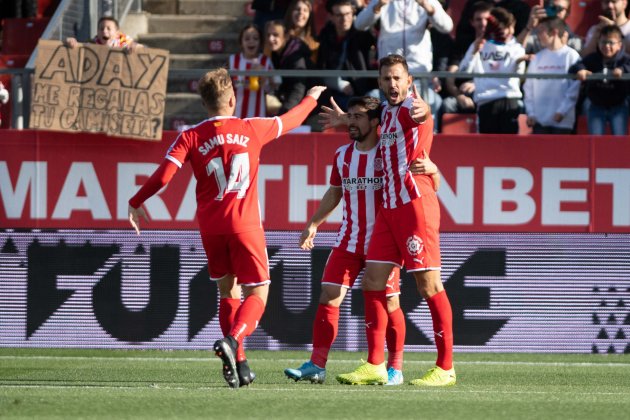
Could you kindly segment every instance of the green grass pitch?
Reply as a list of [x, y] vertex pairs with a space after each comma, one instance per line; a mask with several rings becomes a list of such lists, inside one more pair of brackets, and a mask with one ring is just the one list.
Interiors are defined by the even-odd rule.
[[[522, 354], [456, 353], [457, 386], [444, 389], [423, 389], [407, 385], [397, 387], [340, 385], [335, 380], [336, 374], [354, 370], [366, 353], [333, 352], [329, 360], [326, 384], [296, 383], [284, 377], [283, 368], [298, 366], [309, 357], [307, 352], [279, 351], [248, 351], [248, 359], [258, 378], [252, 386], [236, 390], [228, 389], [223, 380], [219, 361], [211, 352], [193, 351], [148, 351], [0, 348], [0, 418], [113, 419], [171, 418], [186, 419], [300, 419], [518, 419], [630, 419], [630, 355]], [[429, 353], [406, 353], [404, 371], [406, 381], [417, 377], [432, 365], [434, 355]]]

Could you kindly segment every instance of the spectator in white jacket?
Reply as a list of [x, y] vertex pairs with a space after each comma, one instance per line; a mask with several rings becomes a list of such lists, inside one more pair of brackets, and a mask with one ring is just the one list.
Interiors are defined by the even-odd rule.
[[[514, 39], [515, 17], [509, 12], [499, 6], [491, 10], [484, 37], [477, 39], [468, 49], [460, 64], [461, 71], [472, 73], [525, 73], [525, 49]], [[477, 104], [478, 126], [478, 133], [518, 134], [518, 115], [523, 112], [522, 96], [519, 77], [497, 78], [478, 77], [474, 78], [475, 90], [473, 100]]]
[[[575, 110], [580, 88], [580, 81], [571, 79], [543, 79], [527, 78], [524, 87], [524, 97], [528, 126], [533, 127], [533, 134], [571, 134], [575, 123]], [[558, 17], [542, 18], [537, 27], [538, 40], [544, 48], [536, 54], [529, 64], [528, 73], [540, 74], [545, 73], [568, 74], [569, 68], [580, 60], [579, 53], [567, 45], [566, 38], [567, 28], [565, 22]]]
[[[419, 72], [431, 72], [433, 68], [433, 56], [431, 38], [428, 28], [429, 24], [438, 31], [444, 33], [449, 33], [453, 27], [453, 22], [438, 0], [372, 0], [357, 16], [354, 23], [356, 30], [368, 30], [380, 20], [377, 48], [379, 59], [392, 54], [402, 55], [407, 61], [410, 73]], [[441, 88], [434, 84], [434, 80], [429, 83], [420, 84], [419, 79], [415, 79], [419, 92], [427, 92], [426, 100], [429, 104], [435, 116], [441, 104], [441, 96], [435, 92]], [[439, 83], [436, 78], [435, 83]]]

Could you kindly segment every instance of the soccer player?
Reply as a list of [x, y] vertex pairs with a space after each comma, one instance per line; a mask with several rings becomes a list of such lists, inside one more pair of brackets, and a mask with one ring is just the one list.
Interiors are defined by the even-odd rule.
[[[376, 214], [382, 203], [383, 172], [377, 132], [380, 121], [380, 103], [375, 97], [352, 97], [348, 104], [348, 133], [353, 142], [340, 147], [335, 154], [329, 188], [324, 195], [318, 208], [300, 236], [300, 248], [307, 250], [312, 249], [318, 228], [330, 215], [343, 199], [343, 217], [336, 242], [328, 259], [323, 276], [319, 304], [313, 324], [313, 349], [310, 360], [297, 369], [285, 369], [286, 376], [297, 381], [306, 380], [316, 383], [324, 383], [326, 376], [326, 364], [330, 349], [337, 335], [340, 305], [366, 263], [366, 255]], [[387, 334], [388, 359], [387, 368], [388, 378], [387, 385], [400, 385], [403, 381], [402, 368], [405, 333], [405, 319], [400, 307], [398, 296], [400, 292], [400, 269], [394, 266], [387, 280], [386, 290], [388, 317]], [[437, 167], [427, 158], [417, 162], [413, 172], [431, 174], [438, 177]]]
[[[377, 215], [367, 255], [366, 270], [362, 281], [365, 303], [365, 319], [368, 348], [368, 361], [353, 372], [336, 376], [339, 382], [349, 384], [386, 384], [387, 372], [384, 360], [385, 333], [387, 325], [387, 306], [385, 292], [388, 277], [393, 267], [404, 264], [408, 272], [412, 273], [416, 281], [418, 290], [429, 306], [432, 318], [437, 356], [436, 366], [420, 378], [411, 381], [411, 385], [426, 386], [446, 386], [455, 384], [456, 378], [452, 360], [452, 349], [453, 343], [451, 306], [440, 278], [439, 221], [440, 215], [438, 202], [431, 178], [423, 175], [415, 176], [409, 171], [409, 164], [425, 151], [430, 154], [433, 137], [433, 122], [429, 108], [418, 94], [404, 58], [399, 55], [388, 55], [379, 61], [379, 86], [386, 99], [382, 111], [381, 120], [380, 149], [383, 157], [384, 177], [384, 203]], [[322, 107], [321, 120], [326, 128], [347, 123], [347, 117], [333, 101], [333, 108]], [[409, 96], [409, 89], [413, 85], [413, 95]]]
[[270, 279], [265, 240], [260, 218], [257, 185], [260, 151], [264, 145], [300, 125], [314, 108], [318, 99], [325, 87], [315, 86], [308, 91], [306, 97], [294, 108], [280, 117], [268, 118], [240, 119], [233, 116], [237, 104], [231, 80], [227, 70], [221, 68], [207, 73], [200, 79], [198, 90], [209, 117], [189, 130], [183, 131], [169, 148], [165, 159], [149, 179], [129, 201], [129, 221], [139, 235], [141, 217], [149, 221], [141, 204], [161, 189], [185, 162], [190, 161], [196, 181], [197, 214], [202, 242], [208, 259], [208, 271], [211, 279], [218, 279], [220, 291], [230, 290], [235, 282], [242, 287], [245, 298], [238, 308], [228, 334], [215, 342], [213, 348], [223, 364], [223, 377], [231, 388], [251, 383], [250, 371], [246, 360], [241, 360], [236, 350], [243, 345], [243, 340], [255, 330], [263, 314], [267, 299]]

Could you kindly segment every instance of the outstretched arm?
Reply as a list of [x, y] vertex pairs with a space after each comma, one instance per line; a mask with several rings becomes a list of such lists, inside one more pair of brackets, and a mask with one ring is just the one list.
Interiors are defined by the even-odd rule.
[[147, 181], [133, 197], [129, 201], [128, 211], [130, 224], [135, 229], [137, 234], [140, 234], [140, 219], [142, 216], [148, 223], [148, 218], [142, 206], [145, 201], [156, 193], [165, 185], [170, 181], [179, 168], [172, 162], [166, 159], [156, 170]]
[[330, 215], [338, 205], [342, 197], [342, 187], [330, 186], [324, 195], [316, 211], [307, 225], [301, 234], [299, 246], [305, 250], [311, 250], [314, 246], [314, 240], [318, 226], [322, 224]]

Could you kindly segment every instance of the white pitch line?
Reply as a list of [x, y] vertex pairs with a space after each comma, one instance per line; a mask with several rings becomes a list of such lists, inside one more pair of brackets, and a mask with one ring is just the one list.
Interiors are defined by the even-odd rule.
[[[131, 361], [152, 362], [185, 362], [220, 363], [219, 359], [209, 353], [208, 358], [180, 358], [158, 357], [107, 357], [97, 356], [93, 357], [85, 356], [34, 356], [8, 355], [0, 356], [0, 360], [75, 360], [122, 361], [127, 362]], [[597, 367], [601, 366], [630, 368], [630, 363], [622, 362], [539, 362], [513, 361], [459, 361], [455, 360], [455, 365], [492, 365], [507, 366], [511, 365], [532, 366], [582, 366], [586, 367], [593, 366]], [[253, 363], [268, 361], [291, 364], [304, 362], [304, 359], [254, 359], [248, 360]], [[330, 359], [331, 364], [358, 364], [361, 362], [357, 359]], [[404, 363], [413, 365], [432, 364], [432, 360], [421, 361], [415, 360], [405, 360]]]
[[[551, 393], [554, 395], [578, 396], [582, 395], [587, 396], [597, 395], [604, 396], [628, 396], [628, 392], [558, 392], [557, 390], [545, 391], [537, 391], [521, 390], [517, 391], [497, 390], [464, 390], [453, 388], [444, 389], [416, 388], [396, 388], [377, 386], [348, 386], [347, 388], [343, 387], [335, 387], [333, 392], [358, 393], [374, 390], [395, 393], [432, 393], [481, 394], [530, 395], [546, 395]], [[221, 391], [238, 392], [237, 390], [233, 390], [226, 387], [199, 387], [155, 386], [142, 386], [134, 387], [130, 386], [72, 385], [60, 385], [12, 384], [0, 384], [0, 389], [7, 388], [52, 389], [94, 389], [117, 390], [138, 390], [142, 389], [200, 391]], [[318, 387], [299, 387], [257, 388], [252, 386], [240, 392], [292, 392], [301, 391], [309, 393], [318, 392], [330, 393], [333, 389], [324, 386]]]

